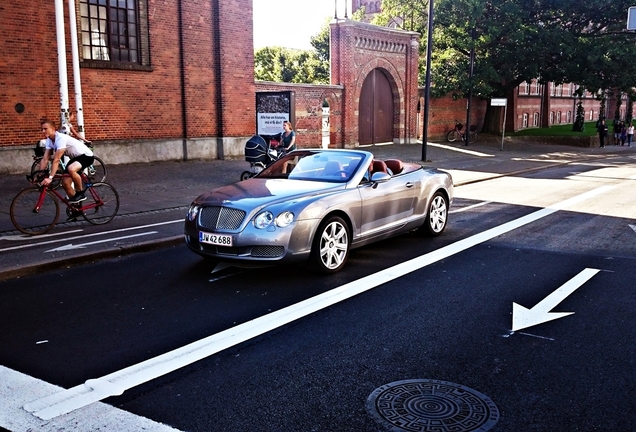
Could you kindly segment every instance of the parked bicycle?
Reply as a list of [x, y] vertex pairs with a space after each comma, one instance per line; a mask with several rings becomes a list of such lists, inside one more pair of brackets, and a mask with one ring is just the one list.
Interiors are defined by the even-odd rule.
[[[454, 129], [451, 130], [447, 133], [446, 138], [448, 142], [454, 142], [459, 139], [465, 142], [466, 138], [465, 135], [465, 131], [466, 130], [462, 131], [464, 125], [458, 121], [456, 121]], [[474, 143], [477, 139], [477, 134], [476, 129], [478, 128], [474, 125], [471, 125], [469, 135], [469, 143]]]
[[[86, 200], [78, 203], [70, 203], [68, 199], [52, 187], [54, 181], [47, 186], [40, 185], [41, 181], [48, 176], [48, 172], [43, 170], [27, 176], [28, 181], [34, 185], [18, 193], [12, 201], [10, 207], [10, 217], [13, 224], [20, 232], [31, 235], [43, 234], [52, 229], [59, 219], [60, 211], [60, 202], [66, 205], [66, 213], [69, 221], [77, 220], [78, 217], [82, 217], [91, 224], [98, 225], [108, 223], [116, 216], [119, 206], [119, 196], [114, 187], [107, 183], [101, 182], [92, 182], [85, 173], [81, 173], [82, 181], [85, 187]], [[64, 176], [69, 178], [70, 174], [55, 174], [54, 179], [58, 184]]]
[[[89, 180], [93, 182], [105, 182], [107, 175], [107, 168], [103, 161], [99, 157], [94, 156], [93, 164], [86, 168], [85, 173]], [[40, 170], [40, 163], [43, 157], [45, 149], [38, 142], [34, 149], [33, 162], [31, 166], [31, 175], [33, 175]], [[65, 161], [60, 161], [61, 163], [58, 169], [58, 174], [63, 174], [65, 163]], [[60, 183], [59, 178], [54, 180], [53, 188], [57, 188]], [[50, 159], [46, 169], [50, 171], [52, 161]], [[92, 149], [94, 149], [90, 141], [84, 142]]]

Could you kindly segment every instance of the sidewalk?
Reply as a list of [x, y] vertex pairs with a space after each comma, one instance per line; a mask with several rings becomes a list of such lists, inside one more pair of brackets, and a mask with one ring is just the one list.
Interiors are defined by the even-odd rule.
[[[596, 158], [618, 152], [636, 152], [636, 147], [579, 148], [563, 146], [505, 143], [503, 152], [500, 142], [480, 142], [467, 146], [457, 143], [438, 144], [428, 143], [426, 151], [428, 161], [422, 162], [422, 144], [402, 145], [398, 144], [378, 145], [360, 148], [373, 153], [379, 159], [397, 158], [406, 161], [416, 162], [428, 167], [437, 167], [451, 172], [456, 186], [495, 177], [540, 169], [549, 166]], [[201, 193], [214, 187], [239, 181], [241, 172], [250, 167], [244, 160], [169, 162], [115, 165], [108, 165], [108, 181], [116, 188], [120, 196], [119, 215], [182, 207], [185, 211], [192, 200]], [[18, 234], [10, 221], [9, 208], [12, 199], [20, 190], [29, 186], [24, 175], [8, 175], [0, 178], [0, 236]]]

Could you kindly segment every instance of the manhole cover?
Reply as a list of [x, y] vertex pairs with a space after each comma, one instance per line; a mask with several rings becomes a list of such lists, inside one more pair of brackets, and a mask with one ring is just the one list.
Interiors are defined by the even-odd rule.
[[454, 383], [436, 380], [421, 379], [397, 381], [383, 386], [377, 389], [368, 397], [366, 405], [367, 409], [374, 419], [387, 427], [389, 431], [398, 432], [406, 431], [413, 432], [446, 432], [487, 431], [494, 427], [499, 418], [499, 411], [495, 404], [487, 397], [479, 392], [464, 386]]

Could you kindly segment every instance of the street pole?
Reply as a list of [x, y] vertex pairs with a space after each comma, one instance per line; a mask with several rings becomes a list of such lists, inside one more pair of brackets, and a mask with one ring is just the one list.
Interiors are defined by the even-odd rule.
[[471, 108], [473, 89], [472, 81], [473, 81], [474, 62], [475, 52], [474, 46], [475, 36], [475, 26], [471, 30], [471, 50], [470, 55], [469, 78], [469, 88], [467, 108], [467, 116], [466, 127], [464, 136], [465, 142], [465, 146], [468, 146], [470, 137]]
[[68, 113], [69, 109], [68, 79], [67, 74], [66, 51], [64, 17], [63, 0], [55, 0], [55, 14], [58, 66], [60, 93], [60, 127], [64, 125], [68, 124], [69, 117]]
[[433, 23], [433, 0], [429, 0], [428, 21], [427, 47], [426, 64], [425, 92], [424, 111], [422, 142], [422, 151], [421, 160], [425, 162], [427, 158], [428, 122], [429, 122], [430, 98], [431, 76], [432, 41]]

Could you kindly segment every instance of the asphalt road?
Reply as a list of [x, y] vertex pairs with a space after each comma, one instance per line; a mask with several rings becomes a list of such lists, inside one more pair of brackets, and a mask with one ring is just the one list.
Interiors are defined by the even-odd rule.
[[[110, 374], [324, 294], [357, 286], [361, 292], [345, 300], [318, 309], [274, 329], [124, 391], [121, 396], [105, 398], [104, 402], [129, 413], [187, 431], [387, 431], [369, 407], [369, 397], [381, 387], [407, 380], [429, 380], [436, 385], [455, 384], [457, 393], [474, 389], [489, 404], [497, 431], [628, 431], [636, 421], [636, 374], [633, 345], [636, 311], [633, 276], [636, 269], [636, 233], [633, 217], [636, 212], [636, 166], [628, 156], [595, 163], [572, 165], [458, 187], [448, 229], [440, 238], [426, 239], [412, 233], [355, 251], [343, 272], [329, 277], [314, 275], [301, 266], [253, 270], [228, 269], [212, 276], [209, 266], [182, 245], [101, 260], [94, 263], [0, 282], [0, 327], [0, 365], [67, 389]], [[448, 430], [477, 430], [460, 421], [460, 417], [478, 416], [481, 405], [468, 403], [451, 418], [452, 407], [412, 394], [411, 410], [429, 415], [407, 430], [431, 430], [435, 419]], [[531, 309], [548, 301], [550, 311], [575, 313], [512, 332], [513, 302]], [[33, 430], [84, 430], [92, 405], [49, 420], [29, 423]], [[599, 270], [564, 294], [562, 288], [587, 269]], [[1, 411], [0, 426], [8, 427], [7, 411]], [[388, 282], [379, 282], [389, 271]]]

